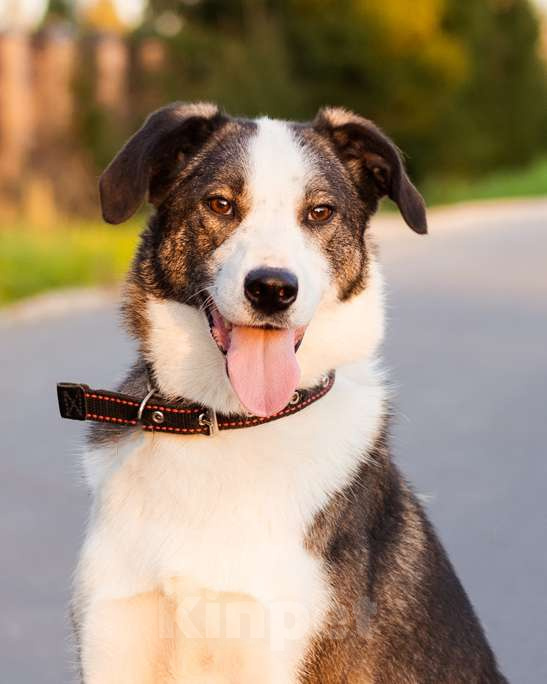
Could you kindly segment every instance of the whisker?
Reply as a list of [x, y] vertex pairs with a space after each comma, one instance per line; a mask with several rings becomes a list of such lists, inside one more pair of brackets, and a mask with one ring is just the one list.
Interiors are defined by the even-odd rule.
[[209, 295], [201, 304], [199, 308], [200, 311], [204, 311], [208, 306], [214, 303], [213, 295]]
[[212, 282], [189, 296], [183, 303], [187, 303], [195, 297], [196, 297], [202, 293], [205, 292], [209, 291], [210, 287], [214, 284]]

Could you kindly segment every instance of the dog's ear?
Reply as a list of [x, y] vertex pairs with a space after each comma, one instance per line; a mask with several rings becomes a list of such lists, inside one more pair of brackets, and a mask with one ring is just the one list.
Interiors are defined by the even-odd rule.
[[334, 147], [337, 154], [348, 170], [355, 183], [361, 188], [369, 181], [373, 186], [379, 199], [386, 194], [396, 203], [406, 223], [416, 232], [422, 234], [427, 233], [427, 223], [424, 200], [406, 174], [400, 152], [391, 140], [372, 122], [342, 108], [325, 108], [320, 110], [312, 124], [315, 130], [328, 138]]
[[142, 126], [128, 141], [115, 157], [100, 177], [99, 190], [102, 213], [105, 221], [115, 224], [125, 221], [133, 215], [146, 197], [156, 207], [162, 200], [177, 172], [181, 170], [215, 130], [227, 122], [228, 118], [221, 113], [216, 105], [206, 103], [190, 104], [175, 102], [160, 109], [150, 115]]

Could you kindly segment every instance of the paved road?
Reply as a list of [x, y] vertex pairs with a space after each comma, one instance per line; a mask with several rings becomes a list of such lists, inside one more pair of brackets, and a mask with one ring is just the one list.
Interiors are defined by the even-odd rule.
[[[514, 684], [536, 684], [547, 681], [547, 413], [547, 206], [546, 202], [439, 212], [433, 215], [431, 237], [419, 238], [392, 219], [377, 225], [389, 288], [390, 321], [386, 351], [387, 365], [399, 398], [395, 443], [397, 459], [419, 492], [428, 497], [428, 509], [483, 622], [504, 669]], [[87, 496], [78, 479], [76, 464], [81, 427], [57, 418], [54, 393], [56, 380], [83, 380], [97, 386], [110, 386], [132, 359], [133, 349], [119, 330], [113, 303], [98, 310], [24, 322], [0, 330], [1, 435], [0, 486], [0, 540], [2, 576], [0, 591], [0, 681], [12, 684], [56, 684], [70, 682], [65, 611], [70, 576], [85, 521]]]

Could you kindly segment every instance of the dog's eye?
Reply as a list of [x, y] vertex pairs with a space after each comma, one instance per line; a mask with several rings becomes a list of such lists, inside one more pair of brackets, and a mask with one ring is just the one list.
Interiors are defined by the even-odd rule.
[[325, 223], [332, 217], [334, 212], [334, 208], [328, 205], [318, 205], [309, 210], [307, 217], [309, 221], [317, 223]]
[[225, 216], [229, 216], [233, 214], [234, 208], [232, 202], [223, 197], [219, 196], [208, 198], [207, 203], [210, 209], [215, 213], [219, 215]]

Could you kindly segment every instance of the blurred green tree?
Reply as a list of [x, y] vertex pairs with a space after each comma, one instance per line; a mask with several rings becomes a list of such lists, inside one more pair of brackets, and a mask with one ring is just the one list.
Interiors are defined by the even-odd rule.
[[166, 91], [174, 99], [208, 99], [216, 101], [231, 112], [252, 115], [267, 113], [277, 116], [296, 115], [303, 110], [307, 95], [299, 90], [298, 83], [292, 74], [292, 66], [286, 43], [286, 27], [279, 16], [265, 0], [234, 0], [228, 3], [217, 0], [204, 0], [184, 6], [177, 0], [151, 0], [149, 19], [153, 19], [163, 12], [180, 13], [184, 19], [183, 31], [166, 39], [172, 67], [166, 81]]
[[[149, 0], [145, 21], [130, 37], [131, 65], [129, 72], [127, 117], [114, 125], [111, 114], [102, 111], [93, 98], [91, 58], [84, 48], [77, 96], [82, 141], [99, 169], [114, 152], [113, 147], [141, 121], [151, 107], [175, 99], [216, 101], [234, 114], [258, 115], [265, 113], [286, 118], [311, 118], [322, 104], [344, 105], [377, 121], [405, 152], [412, 173], [417, 177], [441, 175], [473, 177], [494, 168], [522, 165], [547, 152], [547, 68], [539, 53], [539, 22], [530, 0], [415, 0], [382, 0], [254, 0]], [[151, 40], [161, 47], [161, 67], [148, 74], [139, 65], [141, 44]], [[120, 30], [111, 0], [96, 0], [94, 5], [101, 29]], [[49, 16], [69, 18], [73, 7], [70, 0], [51, 0]], [[87, 28], [98, 25], [87, 14]]]
[[72, 0], [50, 0], [47, 11], [46, 17], [46, 21], [51, 21], [68, 20], [72, 19], [74, 9]]
[[407, 153], [414, 173], [475, 173], [501, 165], [525, 163], [547, 145], [543, 133], [546, 128], [546, 69], [538, 54], [538, 21], [528, 0], [421, 0], [412, 4], [404, 0], [268, 0], [204, 0], [186, 5], [176, 0], [151, 0], [152, 15], [166, 11], [181, 13], [186, 23], [182, 31], [168, 41], [173, 67], [166, 89], [170, 97], [215, 99], [231, 111], [252, 114], [263, 112], [286, 117], [310, 117], [323, 104], [345, 105], [378, 121]]
[[285, 0], [285, 15], [294, 67], [308, 92], [312, 110], [325, 103], [348, 106], [375, 120], [397, 139], [407, 153], [414, 171], [424, 170], [428, 165], [426, 143], [433, 128], [438, 125], [468, 73], [468, 65], [464, 47], [459, 40], [448, 33], [443, 26], [444, 0], [423, 0], [418, 3], [387, 0], [380, 4], [363, 0]]
[[[516, 166], [527, 162], [547, 150], [547, 88], [546, 67], [539, 55], [539, 23], [534, 9], [528, 0], [475, 0], [471, 3], [449, 0], [445, 20], [446, 29], [459, 38], [465, 46], [470, 66], [468, 77], [457, 93], [446, 121], [448, 136], [439, 135], [442, 131], [439, 127], [431, 137], [431, 144], [452, 172], [463, 174], [475, 173], [499, 166]], [[459, 154], [454, 139], [462, 144], [463, 152]]]

